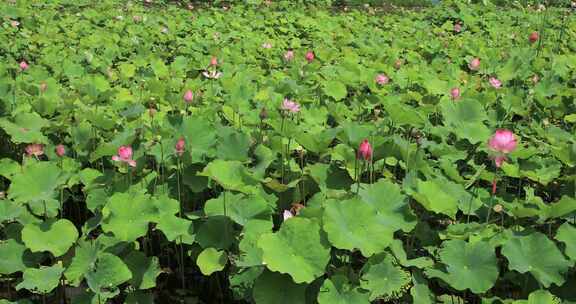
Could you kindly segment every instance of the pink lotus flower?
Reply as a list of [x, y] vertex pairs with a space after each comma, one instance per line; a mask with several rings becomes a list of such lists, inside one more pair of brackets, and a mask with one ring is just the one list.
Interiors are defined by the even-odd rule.
[[57, 145], [55, 149], [55, 154], [56, 152], [57, 156], [62, 157], [65, 155], [66, 151], [65, 146], [61, 144], [60, 144], [58, 145]]
[[30, 156], [36, 156], [36, 157], [40, 156], [44, 154], [44, 145], [42, 144], [33, 143], [35, 144], [30, 144], [26, 146], [25, 150], [27, 155]]
[[183, 96], [184, 101], [187, 103], [191, 103], [193, 101], [194, 97], [194, 95], [192, 91], [191, 90], [187, 90]]
[[285, 98], [282, 103], [281, 108], [283, 110], [292, 113], [298, 113], [300, 110], [300, 106], [298, 103], [287, 98]]
[[517, 141], [515, 136], [512, 131], [505, 129], [498, 129], [495, 133], [490, 139], [488, 143], [489, 148], [493, 151], [497, 153], [494, 159], [496, 167], [501, 167], [502, 163], [507, 160], [506, 154], [513, 152], [517, 146]]
[[218, 64], [218, 62], [217, 57], [213, 56], [210, 61], [210, 66], [217, 66]]
[[287, 210], [284, 210], [283, 213], [283, 221], [285, 221], [293, 217], [294, 217], [294, 216], [291, 211]]
[[469, 70], [475, 71], [479, 69], [481, 62], [479, 58], [474, 58], [469, 62], [468, 67], [471, 69]]
[[213, 71], [206, 71], [202, 72], [202, 75], [209, 79], [219, 79], [222, 75], [222, 73], [215, 70], [211, 70]]
[[22, 60], [19, 64], [20, 69], [23, 71], [27, 70], [29, 67], [28, 63], [27, 62], [23, 60], [23, 62]]
[[286, 61], [290, 61], [293, 60], [294, 56], [294, 54], [293, 50], [289, 50], [284, 54], [284, 58]]
[[461, 23], [456, 23], [454, 26], [454, 32], [459, 33], [461, 32], [462, 28], [462, 27]]
[[489, 80], [489, 82], [493, 88], [494, 87], [496, 89], [502, 88], [501, 87], [502, 84], [501, 81], [494, 77], [490, 77]]
[[385, 85], [389, 83], [389, 77], [384, 74], [378, 74], [375, 78], [376, 83], [380, 85]]
[[266, 49], [270, 49], [272, 48], [272, 44], [270, 42], [266, 42], [262, 44], [262, 48]]
[[461, 95], [461, 93], [460, 89], [456, 87], [457, 88], [452, 88], [450, 93], [451, 95], [452, 100], [456, 100], [460, 99]]
[[131, 147], [129, 146], [121, 146], [118, 150], [118, 154], [111, 157], [113, 161], [118, 161], [127, 163], [128, 165], [132, 167], [136, 167], [136, 163], [132, 158], [133, 152]]
[[372, 156], [373, 150], [368, 140], [366, 139], [364, 139], [361, 143], [358, 150], [358, 154], [357, 157], [360, 158], [364, 159], [366, 161], [371, 160]]
[[313, 51], [308, 51], [305, 55], [305, 59], [310, 63], [315, 59], [315, 55], [314, 55]]
[[176, 153], [180, 158], [182, 156], [185, 151], [185, 139], [182, 137], [181, 136], [175, 145], [175, 149]]

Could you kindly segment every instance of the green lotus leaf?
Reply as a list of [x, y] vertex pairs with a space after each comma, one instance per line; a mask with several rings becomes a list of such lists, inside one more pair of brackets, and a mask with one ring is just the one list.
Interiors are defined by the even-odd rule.
[[159, 264], [158, 257], [154, 256], [150, 257], [145, 256], [142, 252], [137, 251], [133, 251], [124, 258], [125, 265], [126, 264], [132, 273], [132, 277], [130, 283], [134, 288], [139, 289], [147, 289], [156, 287], [156, 279], [161, 272]]
[[15, 272], [22, 271], [26, 269], [26, 246], [19, 243], [13, 239], [8, 239], [8, 240], [0, 242], [0, 255], [3, 259], [0, 259], [0, 274], [11, 274]]
[[231, 161], [240, 161], [242, 162], [248, 160], [248, 151], [250, 148], [250, 137], [246, 134], [229, 130], [231, 129], [221, 129], [220, 133], [221, 138], [218, 142], [216, 149], [218, 159], [226, 160]]
[[504, 244], [502, 248], [502, 253], [508, 260], [510, 269], [523, 273], [529, 272], [546, 288], [553, 284], [560, 286], [566, 281], [563, 275], [572, 264], [570, 261], [566, 260], [560, 251], [552, 241], [545, 235], [539, 232], [534, 232], [525, 236], [518, 236], [514, 237]]
[[257, 189], [256, 187], [258, 183], [249, 173], [245, 167], [239, 161], [228, 161], [217, 159], [208, 164], [200, 175], [210, 177], [221, 185], [224, 189], [237, 191], [249, 194], [250, 193], [255, 193]]
[[255, 282], [253, 290], [253, 298], [256, 304], [267, 304], [271, 303], [280, 304], [306, 304], [305, 298], [306, 286], [305, 284], [296, 284], [286, 275], [274, 272], [264, 271]]
[[196, 236], [196, 240], [203, 248], [207, 248], [211, 247], [219, 249], [227, 249], [233, 242], [235, 237], [235, 233], [232, 221], [228, 217], [220, 216], [214, 216], [208, 218], [205, 222], [200, 225]]
[[342, 275], [336, 275], [328, 279], [326, 279], [320, 288], [318, 296], [318, 304], [369, 304], [369, 294], [365, 292], [360, 291], [359, 288], [350, 286], [346, 277]]
[[518, 300], [513, 302], [513, 304], [558, 304], [562, 303], [561, 299], [560, 299], [549, 292], [545, 290], [538, 290], [533, 292], [529, 294], [528, 300]]
[[183, 120], [179, 133], [184, 134], [186, 140], [187, 146], [194, 148], [191, 151], [193, 159], [201, 159], [202, 156], [209, 155], [213, 155], [213, 148], [217, 142], [216, 132], [213, 125], [199, 116], [186, 116]]
[[331, 80], [324, 83], [323, 90], [326, 95], [331, 97], [335, 99], [337, 101], [339, 101], [345, 98], [347, 94], [347, 90], [345, 85], [342, 83], [338, 81], [334, 80]]
[[12, 183], [9, 190], [9, 197], [15, 201], [24, 203], [33, 202], [40, 202], [49, 200], [53, 200], [54, 192], [62, 183], [61, 177], [61, 171], [57, 165], [57, 164], [50, 162], [32, 162], [24, 166], [22, 171], [14, 175], [12, 179]]
[[266, 201], [262, 197], [255, 195], [246, 196], [242, 194], [236, 194], [229, 192], [224, 192], [217, 198], [209, 200], [205, 203], [204, 212], [209, 216], [222, 215], [227, 216], [235, 222], [241, 225], [245, 225], [247, 221], [253, 218], [265, 218], [269, 216], [270, 210]]
[[49, 142], [48, 138], [44, 136], [41, 130], [50, 125], [49, 121], [40, 117], [35, 111], [30, 113], [19, 113], [12, 122], [6, 119], [0, 119], [0, 127], [11, 137], [11, 141], [15, 143], [37, 143], [48, 144]]
[[389, 245], [393, 238], [394, 227], [389, 227], [380, 222], [377, 214], [374, 208], [367, 204], [356, 198], [356, 199], [337, 201], [327, 204], [323, 217], [323, 227], [327, 234], [330, 242], [335, 248], [351, 250], [359, 249], [365, 257], [369, 257], [376, 253], [383, 252]]
[[32, 252], [47, 251], [51, 252], [56, 257], [60, 256], [66, 253], [71, 246], [75, 243], [79, 235], [77, 230], [73, 223], [66, 219], [62, 219], [58, 220], [49, 220], [38, 224], [32, 223], [25, 225], [22, 231], [22, 239], [24, 243]]
[[450, 240], [444, 242], [439, 254], [441, 263], [446, 266], [445, 271], [437, 269], [428, 269], [424, 272], [430, 277], [434, 277], [442, 279], [455, 289], [460, 290], [470, 289], [473, 293], [483, 293], [490, 289], [494, 285], [499, 274], [496, 256], [493, 247], [488, 243], [480, 241], [472, 243], [461, 240]]
[[45, 294], [50, 292], [58, 286], [60, 281], [61, 276], [64, 270], [61, 264], [57, 264], [48, 267], [46, 266], [42, 266], [39, 268], [27, 268], [23, 273], [23, 281], [19, 283], [16, 287], [18, 290], [22, 289], [26, 289], [32, 292]]
[[400, 267], [394, 264], [390, 256], [387, 256], [379, 262], [374, 262], [370, 261], [364, 266], [360, 283], [362, 288], [368, 290], [370, 293], [370, 300], [373, 301], [374, 299], [382, 297], [386, 299], [392, 299], [396, 298], [408, 289], [411, 279], [410, 273], [406, 272]]
[[140, 193], [133, 194], [127, 193], [114, 193], [109, 199], [102, 211], [103, 216], [102, 229], [106, 232], [112, 232], [118, 239], [129, 242], [133, 241], [147, 233], [149, 222], [155, 220], [155, 210], [154, 205], [148, 196]]
[[164, 234], [169, 241], [177, 240], [179, 242], [181, 241], [186, 244], [192, 244], [195, 238], [193, 222], [190, 220], [176, 216], [180, 211], [180, 203], [176, 200], [170, 198], [164, 195], [153, 199], [156, 216], [155, 214], [153, 221], [157, 223], [156, 228], [164, 233]]
[[253, 287], [257, 278], [265, 271], [265, 267], [261, 266], [256, 266], [258, 267], [239, 268], [234, 272], [230, 272], [229, 278], [230, 288], [236, 300], [247, 300], [252, 299], [252, 295]]
[[413, 272], [412, 280], [413, 286], [410, 291], [410, 294], [413, 300], [413, 303], [432, 304], [436, 303], [435, 298], [429, 288], [428, 283], [421, 273], [418, 271]]
[[258, 246], [263, 250], [263, 261], [270, 270], [288, 274], [293, 278], [294, 282], [299, 283], [309, 283], [324, 274], [326, 266], [330, 258], [330, 248], [326, 241], [323, 237], [319, 226], [315, 221], [308, 219], [296, 217], [284, 222], [278, 232], [263, 234], [258, 242]]
[[437, 180], [426, 180], [428, 181], [417, 180], [417, 191], [411, 195], [425, 208], [430, 211], [454, 217], [458, 209], [458, 201], [450, 193], [446, 192], [444, 185]]
[[85, 275], [89, 288], [94, 292], [98, 294], [101, 293], [105, 295], [110, 294], [114, 294], [117, 290], [117, 286], [131, 279], [132, 277], [132, 273], [125, 263], [118, 257], [109, 253], [100, 253], [96, 262], [92, 270], [86, 273]]
[[261, 235], [272, 231], [273, 225], [272, 221], [268, 220], [252, 219], [247, 222], [244, 226], [244, 228], [241, 234], [243, 236], [238, 246], [240, 250], [240, 255], [235, 264], [241, 267], [248, 267], [262, 265], [262, 249], [257, 246], [257, 242]]
[[14, 160], [12, 159], [7, 158], [3, 158], [1, 159], [0, 160], [0, 176], [3, 176], [8, 179], [11, 180], [13, 175], [17, 174], [17, 173], [21, 172], [22, 169], [20, 164]]
[[576, 228], [568, 222], [566, 222], [560, 226], [557, 231], [555, 238], [559, 241], [564, 243], [566, 247], [565, 249], [565, 253], [572, 261], [576, 261]]
[[215, 272], [223, 270], [227, 263], [228, 259], [226, 252], [217, 250], [213, 248], [206, 248], [199, 254], [196, 263], [201, 271], [204, 275], [208, 276]]
[[381, 180], [373, 184], [362, 184], [360, 188], [359, 194], [363, 202], [370, 204], [376, 211], [380, 223], [394, 230], [401, 230], [408, 232], [416, 226], [416, 217], [411, 211], [407, 202], [407, 197], [401, 193], [400, 187], [398, 185], [381, 178]]

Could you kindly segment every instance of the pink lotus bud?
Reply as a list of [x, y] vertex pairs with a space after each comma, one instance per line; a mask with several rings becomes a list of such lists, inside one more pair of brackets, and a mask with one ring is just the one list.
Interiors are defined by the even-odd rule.
[[12, 22], [10, 23], [12, 27], [17, 28], [20, 24], [21, 23], [15, 20], [12, 20], [14, 21], [10, 21]]
[[183, 96], [184, 101], [187, 103], [191, 103], [193, 101], [194, 97], [194, 95], [192, 91], [191, 90], [187, 90]]
[[283, 213], [283, 221], [287, 221], [286, 220], [293, 217], [294, 215], [288, 210], [284, 210]]
[[461, 93], [460, 89], [456, 87], [457, 88], [452, 88], [450, 94], [451, 92], [451, 96], [452, 100], [456, 100], [460, 99], [461, 95]]
[[535, 31], [533, 32], [529, 35], [529, 42], [532, 44], [538, 41], [539, 37], [539, 33]]
[[47, 88], [47, 86], [46, 82], [43, 82], [41, 83], [39, 88], [42, 93], [46, 92]]
[[23, 60], [23, 61], [20, 62], [19, 66], [22, 71], [24, 71], [28, 69], [29, 67], [28, 63], [27, 62]]
[[128, 164], [129, 166], [134, 167], [136, 166], [136, 162], [132, 159], [132, 156], [133, 152], [131, 147], [129, 146], [121, 146], [118, 150], [118, 154], [113, 156], [111, 160], [117, 161], [124, 162]]
[[358, 154], [357, 157], [360, 158], [364, 159], [366, 161], [371, 160], [372, 156], [373, 150], [368, 140], [366, 139], [364, 139], [361, 143], [358, 150]]
[[30, 144], [26, 146], [25, 150], [28, 156], [36, 156], [36, 157], [40, 156], [44, 154], [44, 145], [35, 143], [36, 144]]
[[180, 137], [175, 145], [175, 149], [176, 153], [179, 157], [181, 157], [185, 151], [185, 139], [182, 137]]
[[460, 33], [462, 29], [462, 25], [460, 23], [456, 23], [454, 26], [454, 32], [459, 33]]
[[375, 78], [376, 83], [380, 85], [384, 85], [389, 83], [389, 77], [384, 74], [378, 74]]
[[470, 62], [468, 66], [471, 69], [469, 70], [475, 71], [479, 69], [481, 62], [479, 58], [473, 58]]
[[310, 63], [314, 60], [315, 56], [313, 52], [314, 51], [308, 51], [305, 56], [305, 59]]
[[290, 61], [293, 60], [294, 56], [294, 54], [293, 50], [289, 50], [284, 54], [284, 58], [286, 61]]
[[496, 89], [502, 88], [501, 87], [502, 84], [501, 81], [494, 77], [490, 77], [489, 80], [489, 82], [493, 88], [494, 87]]
[[217, 57], [213, 56], [212, 58], [211, 56], [210, 65], [211, 66], [216, 66], [218, 65], [218, 61]]
[[57, 145], [55, 149], [55, 152], [59, 157], [63, 157], [65, 154], [66, 153], [65, 146], [61, 144]]
[[494, 151], [500, 153], [507, 154], [514, 151], [517, 146], [517, 141], [515, 136], [512, 131], [505, 129], [498, 129], [495, 133], [490, 139], [488, 143], [489, 148]]
[[401, 59], [397, 59], [394, 64], [395, 69], [398, 69], [396, 70], [400, 69], [403, 64], [403, 60]]

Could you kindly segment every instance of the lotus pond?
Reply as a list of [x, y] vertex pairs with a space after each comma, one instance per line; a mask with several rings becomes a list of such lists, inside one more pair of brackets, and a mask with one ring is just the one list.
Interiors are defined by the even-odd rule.
[[533, 304], [576, 303], [576, 16], [569, 0], [552, 7], [516, 4], [506, 7], [450, 1], [426, 9], [389, 11], [369, 6], [332, 8], [277, 1], [249, 1], [245, 4], [189, 5], [176, 2], [138, 1], [11, 0], [0, 3], [0, 219], [0, 303], [228, 303], [285, 304], [452, 303]]

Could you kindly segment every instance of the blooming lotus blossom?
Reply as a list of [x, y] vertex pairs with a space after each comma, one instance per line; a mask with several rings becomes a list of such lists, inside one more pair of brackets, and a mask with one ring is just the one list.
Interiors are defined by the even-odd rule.
[[479, 69], [481, 62], [479, 58], [474, 58], [469, 62], [468, 66], [470, 70], [475, 71]]
[[539, 33], [535, 31], [536, 32], [532, 32], [529, 36], [529, 42], [532, 44], [538, 41], [539, 37]]
[[182, 137], [180, 137], [175, 145], [175, 149], [176, 153], [179, 157], [181, 157], [185, 151], [185, 139]]
[[262, 44], [262, 48], [266, 49], [270, 49], [272, 48], [272, 44], [270, 42], [266, 42]]
[[501, 167], [502, 163], [507, 160], [506, 154], [513, 152], [517, 146], [517, 141], [515, 136], [512, 131], [505, 129], [498, 129], [495, 133], [490, 139], [488, 143], [489, 148], [493, 151], [497, 153], [494, 159], [496, 167]]
[[113, 161], [118, 161], [127, 163], [129, 166], [134, 167], [136, 166], [136, 162], [132, 159], [133, 152], [131, 147], [129, 146], [121, 146], [118, 150], [118, 154], [111, 157]]
[[298, 113], [300, 110], [300, 106], [298, 103], [287, 98], [285, 98], [282, 103], [281, 108], [283, 110], [292, 113]]
[[294, 217], [294, 216], [291, 211], [287, 210], [284, 210], [283, 213], [283, 221], [285, 221], [290, 218]]
[[305, 55], [305, 59], [310, 63], [315, 59], [315, 55], [314, 55], [313, 51], [308, 51]]
[[62, 157], [65, 155], [66, 151], [65, 146], [61, 144], [60, 144], [58, 145], [57, 145], [55, 149], [55, 154], [56, 152], [57, 156]]
[[35, 144], [30, 144], [26, 146], [25, 150], [27, 155], [30, 156], [36, 156], [36, 157], [40, 156], [44, 154], [44, 146], [43, 144], [33, 143]]
[[284, 58], [286, 61], [290, 61], [293, 60], [294, 56], [294, 54], [293, 50], [289, 50], [284, 54]]
[[201, 74], [207, 78], [212, 79], [219, 79], [222, 75], [222, 73], [215, 70], [211, 70], [213, 71], [205, 71]]
[[501, 87], [502, 84], [501, 81], [494, 77], [490, 77], [489, 80], [489, 82], [493, 88], [494, 87], [496, 89], [502, 88]]
[[214, 67], [218, 65], [218, 61], [217, 57], [213, 56], [212, 58], [211, 56], [210, 65], [210, 66], [214, 66]]
[[357, 157], [360, 158], [365, 159], [363, 160], [367, 161], [372, 159], [373, 150], [368, 140], [366, 139], [364, 139], [361, 143], [358, 150], [358, 154]]
[[192, 91], [191, 90], [187, 90], [183, 96], [183, 100], [187, 103], [191, 103], [193, 101], [194, 97], [194, 95]]
[[388, 84], [389, 80], [389, 77], [384, 74], [378, 74], [375, 78], [376, 83], [380, 85], [383, 85]]
[[454, 26], [454, 32], [459, 33], [461, 32], [462, 28], [462, 27], [461, 23], [456, 23]]
[[461, 92], [459, 88], [455, 87], [456, 88], [452, 88], [450, 92], [452, 100], [456, 100], [460, 99], [461, 95]]
[[24, 60], [20, 62], [19, 65], [20, 69], [23, 71], [27, 70], [29, 68], [29, 64], [25, 61]]

